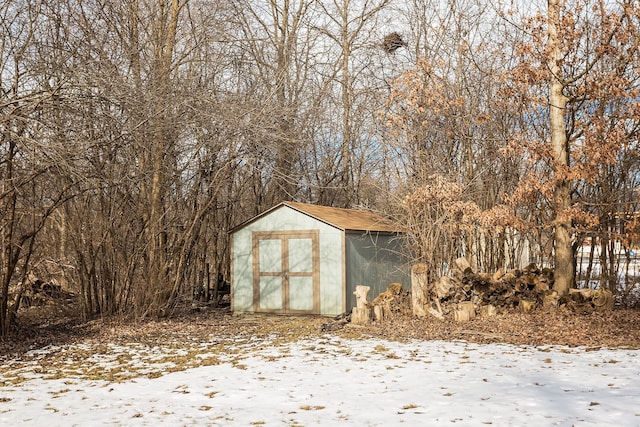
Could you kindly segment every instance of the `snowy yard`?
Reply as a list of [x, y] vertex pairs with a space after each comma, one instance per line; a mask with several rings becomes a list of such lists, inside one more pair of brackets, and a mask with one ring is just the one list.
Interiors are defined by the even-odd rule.
[[255, 339], [190, 344], [88, 344], [50, 347], [29, 353], [18, 362], [6, 362], [0, 370], [0, 425], [63, 426], [111, 425], [118, 426], [154, 425], [243, 426], [257, 425], [276, 426], [387, 426], [402, 425], [583, 426], [640, 426], [640, 351], [557, 347], [523, 347], [495, 344], [480, 345], [463, 342], [422, 341], [394, 342], [377, 339], [360, 340], [327, 336], [291, 342]]

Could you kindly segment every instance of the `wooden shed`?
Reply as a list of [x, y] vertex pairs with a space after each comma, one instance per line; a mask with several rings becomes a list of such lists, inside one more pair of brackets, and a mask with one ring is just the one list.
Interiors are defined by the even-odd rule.
[[368, 211], [336, 208], [293, 202], [284, 202], [232, 229], [231, 232], [231, 303], [233, 312], [259, 312], [317, 314], [332, 316], [350, 311], [355, 304], [354, 290], [357, 285], [370, 285], [369, 300], [384, 291], [389, 283], [399, 282], [408, 288], [410, 284], [410, 268], [403, 249], [404, 243], [399, 228], [382, 217]]

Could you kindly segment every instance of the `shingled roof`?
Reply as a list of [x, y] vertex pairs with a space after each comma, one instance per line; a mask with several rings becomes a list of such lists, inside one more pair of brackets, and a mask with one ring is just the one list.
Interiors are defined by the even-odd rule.
[[400, 227], [383, 217], [370, 211], [338, 208], [309, 204], [294, 202], [284, 202], [281, 204], [287, 206], [341, 229], [345, 231], [367, 231], [390, 232], [400, 232]]
[[372, 212], [363, 210], [349, 209], [331, 207], [295, 202], [282, 202], [265, 212], [236, 227], [232, 231], [242, 227], [271, 212], [283, 206], [286, 206], [344, 231], [383, 232], [389, 232], [394, 233], [403, 231], [401, 227], [381, 216]]

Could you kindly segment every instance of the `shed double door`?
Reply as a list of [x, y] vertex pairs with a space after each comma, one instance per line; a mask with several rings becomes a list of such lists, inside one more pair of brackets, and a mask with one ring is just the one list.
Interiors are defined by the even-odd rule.
[[284, 313], [320, 313], [319, 258], [319, 230], [308, 230], [304, 231], [253, 232], [253, 297], [254, 311]]

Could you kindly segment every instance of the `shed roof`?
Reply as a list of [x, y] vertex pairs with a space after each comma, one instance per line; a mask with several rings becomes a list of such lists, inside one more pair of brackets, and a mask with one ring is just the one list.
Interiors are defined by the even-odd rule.
[[232, 230], [232, 232], [247, 225], [281, 207], [286, 206], [344, 231], [387, 232], [395, 233], [403, 231], [401, 227], [381, 216], [370, 211], [351, 209], [338, 208], [295, 202], [290, 202], [286, 201], [281, 203], [236, 227]]

